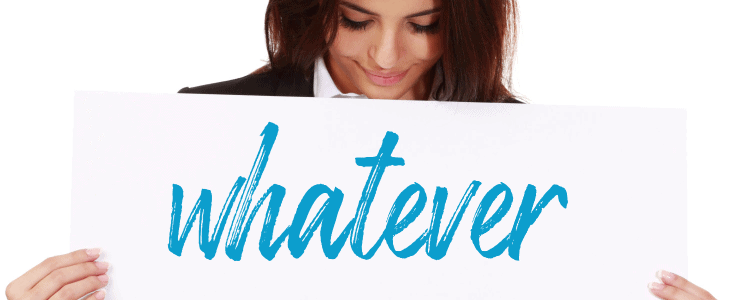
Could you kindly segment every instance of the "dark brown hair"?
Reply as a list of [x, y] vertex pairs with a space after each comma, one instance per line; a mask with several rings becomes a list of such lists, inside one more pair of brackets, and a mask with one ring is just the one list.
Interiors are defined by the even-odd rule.
[[[510, 89], [512, 62], [515, 50], [517, 19], [517, 8], [515, 0], [442, 0], [440, 23], [443, 28], [444, 53], [441, 59], [444, 75], [444, 81], [438, 88], [437, 99], [455, 101], [478, 102], [504, 102], [514, 98]], [[324, 55], [331, 45], [337, 33], [339, 19], [338, 0], [270, 0], [265, 14], [265, 30], [270, 69], [283, 73], [292, 72], [302, 72], [308, 80], [312, 76], [315, 59]], [[326, 36], [330, 37], [326, 43]]]

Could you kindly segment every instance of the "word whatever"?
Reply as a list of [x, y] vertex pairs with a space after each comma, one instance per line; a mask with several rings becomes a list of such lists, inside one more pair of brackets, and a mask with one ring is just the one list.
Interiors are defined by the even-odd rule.
[[[437, 187], [433, 201], [432, 216], [429, 227], [414, 242], [402, 249], [394, 247], [394, 237], [406, 229], [424, 210], [427, 198], [424, 188], [415, 182], [404, 189], [396, 199], [387, 218], [385, 230], [370, 250], [363, 249], [363, 236], [368, 213], [386, 168], [390, 166], [404, 166], [404, 158], [392, 157], [392, 153], [398, 141], [398, 135], [387, 131], [377, 156], [356, 158], [356, 165], [371, 168], [354, 216], [347, 224], [340, 235], [333, 240], [332, 234], [344, 196], [341, 190], [321, 184], [314, 185], [302, 197], [291, 224], [285, 228], [277, 239], [272, 240], [273, 233], [280, 207], [286, 191], [284, 187], [276, 184], [272, 185], [250, 211], [251, 200], [261, 178], [279, 130], [277, 125], [269, 122], [261, 134], [263, 140], [248, 178], [239, 177], [232, 187], [214, 228], [213, 234], [209, 236], [212, 195], [210, 190], [203, 189], [180, 234], [179, 230], [183, 198], [183, 189], [174, 183], [168, 250], [180, 257], [188, 234], [199, 214], [199, 246], [209, 260], [215, 256], [221, 236], [238, 195], [240, 200], [230, 226], [225, 249], [226, 254], [231, 260], [240, 261], [250, 226], [262, 204], [268, 199], [268, 205], [259, 243], [259, 249], [262, 256], [269, 261], [275, 257], [284, 240], [287, 240], [288, 248], [293, 258], [299, 258], [303, 254], [315, 231], [320, 230], [322, 248], [326, 257], [333, 260], [337, 257], [348, 239], [354, 254], [363, 259], [371, 259], [384, 241], [392, 252], [399, 258], [407, 258], [414, 255], [424, 246], [427, 255], [437, 261], [445, 256], [468, 205], [482, 183], [474, 180], [466, 190], [442, 235], [439, 232], [448, 192], [445, 187]], [[501, 255], [507, 249], [510, 257], [518, 261], [521, 244], [529, 229], [550, 201], [556, 197], [563, 208], [567, 207], [567, 194], [565, 188], [554, 184], [535, 205], [536, 189], [534, 185], [528, 185], [511, 231], [504, 239], [489, 249], [480, 248], [479, 238], [493, 228], [509, 212], [513, 199], [510, 188], [505, 183], [500, 183], [489, 190], [481, 200], [473, 219], [471, 229], [471, 241], [478, 252], [487, 259]], [[307, 227], [303, 228], [315, 201], [323, 195], [328, 197]], [[505, 196], [499, 208], [487, 219], [490, 207], [501, 193]], [[418, 198], [413, 207], [401, 218], [405, 205], [416, 193]]]

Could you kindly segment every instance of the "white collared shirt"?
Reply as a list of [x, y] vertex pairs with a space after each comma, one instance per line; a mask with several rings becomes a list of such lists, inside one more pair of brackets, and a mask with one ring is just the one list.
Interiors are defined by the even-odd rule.
[[321, 57], [316, 59], [313, 79], [314, 97], [331, 98], [351, 98], [368, 99], [366, 96], [354, 93], [343, 94], [336, 86], [328, 71], [323, 58]]
[[[367, 96], [354, 93], [343, 94], [336, 86], [326, 66], [323, 57], [316, 58], [313, 80], [313, 89], [314, 97], [331, 98], [349, 98], [368, 99]], [[435, 100], [434, 96], [435, 94], [435, 87], [437, 86], [438, 80], [442, 80], [442, 69], [438, 63], [438, 68], [435, 77], [432, 91], [429, 100]]]

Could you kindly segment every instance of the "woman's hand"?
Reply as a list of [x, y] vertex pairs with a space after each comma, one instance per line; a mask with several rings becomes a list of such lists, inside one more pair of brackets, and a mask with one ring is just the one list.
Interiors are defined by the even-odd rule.
[[656, 276], [664, 283], [651, 282], [648, 286], [652, 293], [658, 297], [665, 300], [717, 300], [709, 292], [693, 284], [684, 278], [672, 273], [665, 271], [658, 271]]
[[[58, 256], [50, 257], [10, 283], [6, 289], [7, 300], [24, 300], [67, 299], [76, 300], [106, 285], [109, 279], [106, 273], [110, 264], [103, 262], [94, 261], [99, 257], [100, 249], [85, 249]], [[89, 296], [85, 300], [103, 299], [106, 291], [102, 290]]]

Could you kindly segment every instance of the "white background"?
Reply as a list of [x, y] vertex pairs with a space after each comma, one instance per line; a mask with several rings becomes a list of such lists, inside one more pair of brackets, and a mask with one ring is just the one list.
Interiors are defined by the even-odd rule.
[[[576, 0], [562, 1], [520, 0], [521, 32], [514, 81], [515, 90], [535, 104], [665, 107], [679, 107], [688, 109], [688, 247], [690, 279], [720, 298], [749, 299], [750, 291], [745, 286], [750, 280], [749, 210], [747, 186], [750, 178], [750, 148], [747, 144], [750, 121], [745, 117], [750, 64], [748, 38], [750, 5], [742, 1], [667, 1], [645, 0], [624, 1]], [[133, 0], [129, 1], [87, 1], [5, 2], [0, 7], [0, 152], [0, 283], [1, 287], [48, 256], [68, 251], [74, 90], [94, 90], [174, 93], [180, 88], [240, 77], [262, 65], [266, 55], [262, 28], [266, 0], [193, 2], [184, 1]], [[599, 277], [618, 270], [601, 270]]]

